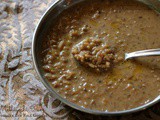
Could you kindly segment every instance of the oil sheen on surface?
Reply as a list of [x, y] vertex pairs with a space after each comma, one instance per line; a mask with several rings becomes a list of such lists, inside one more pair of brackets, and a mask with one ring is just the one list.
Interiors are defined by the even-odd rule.
[[91, 68], [82, 64], [73, 57], [72, 49], [76, 45], [86, 39], [96, 39], [100, 40], [105, 44], [112, 47], [116, 56], [123, 58], [126, 52], [131, 52], [140, 50], [160, 48], [160, 39], [159, 35], [160, 25], [160, 15], [141, 3], [130, 0], [88, 0], [78, 4], [62, 12], [54, 23], [50, 28], [48, 33], [45, 37], [43, 47], [44, 47], [43, 56], [43, 68], [45, 72], [45, 76], [52, 85], [55, 90], [65, 98], [74, 103], [86, 108], [103, 111], [123, 111], [143, 105], [155, 99], [160, 93], [160, 57], [150, 57], [138, 58], [131, 60], [114, 63], [107, 71], [100, 71], [98, 72]]

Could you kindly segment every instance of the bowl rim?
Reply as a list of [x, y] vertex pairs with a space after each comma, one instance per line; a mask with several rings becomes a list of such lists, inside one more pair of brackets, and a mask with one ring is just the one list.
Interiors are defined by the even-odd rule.
[[[63, 103], [79, 111], [91, 114], [97, 115], [110, 116], [114, 116], [128, 114], [138, 112], [146, 109], [152, 106], [160, 101], [160, 96], [159, 96], [152, 101], [148, 103], [138, 107], [127, 110], [121, 111], [110, 112], [106, 111], [91, 110], [91, 109], [84, 108], [71, 102], [66, 99], [62, 97], [61, 96], [61, 95], [54, 90], [53, 89], [53, 88], [49, 86], [49, 84], [46, 79], [42, 77], [42, 73], [41, 75], [39, 68], [38, 70], [38, 66], [36, 58], [36, 51], [35, 53], [36, 48], [37, 38], [36, 40], [38, 33], [39, 35], [38, 31], [41, 27], [42, 24], [50, 13], [51, 13], [58, 4], [59, 6], [61, 2], [64, 2], [64, 0], [56, 0], [46, 11], [42, 16], [39, 21], [34, 31], [32, 42], [32, 49], [31, 47], [32, 53], [32, 58], [34, 66], [35, 69], [40, 79], [40, 80], [43, 84], [49, 91], [50, 92], [52, 97], [56, 97], [58, 99]], [[136, 0], [141, 2], [143, 1], [141, 0]]]

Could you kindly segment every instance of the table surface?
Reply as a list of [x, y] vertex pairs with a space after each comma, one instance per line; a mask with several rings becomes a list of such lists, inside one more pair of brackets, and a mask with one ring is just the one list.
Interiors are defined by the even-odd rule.
[[5, 120], [50, 120], [61, 119], [78, 120], [76, 119], [83, 120], [103, 120], [101, 119], [110, 120], [160, 120], [160, 103], [144, 111], [124, 116], [110, 117], [95, 116], [83, 113], [72, 109], [67, 107], [58, 100], [54, 98], [50, 97], [49, 93], [40, 81], [35, 71], [32, 63], [31, 52], [32, 36], [36, 25], [44, 12], [50, 5], [54, 3], [55, 0], [0, 0], [0, 119]]

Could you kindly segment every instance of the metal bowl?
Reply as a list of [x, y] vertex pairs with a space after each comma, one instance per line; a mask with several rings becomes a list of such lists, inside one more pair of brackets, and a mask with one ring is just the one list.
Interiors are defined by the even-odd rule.
[[[42, 69], [41, 57], [40, 51], [42, 51], [42, 35], [46, 34], [45, 33], [45, 31], [49, 26], [51, 22], [54, 22], [54, 20], [61, 12], [69, 7], [73, 6], [73, 5], [85, 0], [71, 0], [71, 2], [72, 3], [68, 4], [67, 0], [56, 0], [51, 6], [45, 13], [40, 20], [35, 30], [34, 36], [33, 37], [32, 52], [33, 60], [35, 67], [36, 70], [42, 82], [45, 86], [51, 93], [51, 95], [52, 95], [67, 105], [71, 107], [80, 111], [92, 114], [99, 115], [109, 115], [107, 116], [115, 115], [119, 115], [131, 113], [140, 111], [145, 109], [155, 104], [160, 101], [160, 96], [159, 96], [154, 100], [142, 106], [128, 110], [123, 111], [109, 112], [100, 111], [88, 109], [81, 107], [75, 104], [68, 101], [59, 95], [51, 86], [47, 81], [44, 76], [44, 73]], [[160, 0], [137, 0], [141, 2], [142, 2], [150, 7], [160, 13]]]

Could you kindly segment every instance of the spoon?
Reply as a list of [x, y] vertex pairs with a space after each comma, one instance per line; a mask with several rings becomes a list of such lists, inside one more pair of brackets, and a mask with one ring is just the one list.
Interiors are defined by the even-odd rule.
[[125, 53], [125, 60], [127, 60], [133, 58], [139, 57], [152, 56], [160, 56], [160, 48], [158, 49], [153, 49], [138, 51], [129, 53]]

